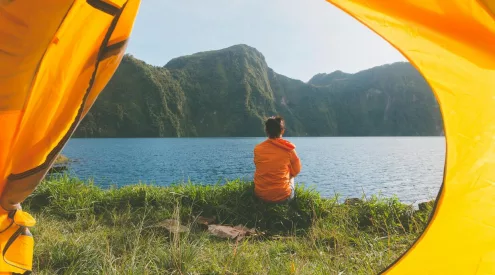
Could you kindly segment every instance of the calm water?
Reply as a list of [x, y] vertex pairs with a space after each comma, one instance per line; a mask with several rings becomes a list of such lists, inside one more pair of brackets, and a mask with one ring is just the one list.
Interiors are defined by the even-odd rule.
[[[396, 194], [403, 202], [413, 203], [435, 198], [442, 181], [445, 152], [445, 141], [443, 137], [385, 138], [287, 138], [296, 144], [303, 168], [296, 181], [315, 188], [325, 196], [332, 196], [337, 193], [344, 197], [358, 197], [375, 194], [389, 197]], [[71, 164], [71, 173], [82, 179], [92, 178], [99, 185], [123, 185], [141, 182], [163, 185], [190, 180], [197, 183], [208, 184], [237, 178], [252, 179], [254, 168], [252, 157], [253, 147], [265, 139], [261, 138], [209, 138], [187, 139], [158, 139], [71, 139], [64, 149], [63, 154], [76, 161]]]

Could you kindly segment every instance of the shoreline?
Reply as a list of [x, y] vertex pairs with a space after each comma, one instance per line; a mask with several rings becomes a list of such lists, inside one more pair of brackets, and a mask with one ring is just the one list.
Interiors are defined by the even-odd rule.
[[[98, 183], [93, 177], [81, 179], [74, 175], [69, 174], [70, 169], [68, 166], [65, 168], [48, 174], [45, 181], [56, 180], [61, 177], [68, 177], [78, 181], [93, 185], [103, 190], [117, 189], [132, 186], [142, 185], [157, 188], [173, 188], [176, 186], [183, 186], [192, 185], [202, 187], [208, 186], [213, 187], [221, 186], [230, 182], [236, 182], [253, 183], [251, 178], [224, 179], [214, 182], [207, 183], [201, 182], [196, 182], [193, 180], [187, 180], [177, 181], [166, 184], [158, 184], [154, 181], [139, 181], [136, 183], [106, 183], [108, 184]], [[411, 203], [400, 199], [395, 194], [390, 196], [384, 195], [380, 192], [376, 194], [363, 194], [360, 196], [346, 196], [336, 193], [332, 195], [323, 195], [320, 191], [316, 190], [317, 186], [303, 183], [305, 182], [295, 182], [299, 187], [317, 193], [320, 198], [324, 200], [335, 200], [341, 203], [343, 203], [348, 200], [355, 200], [366, 201], [368, 197], [380, 200], [386, 200], [395, 199], [402, 204], [410, 206], [415, 210], [419, 209], [420, 205], [433, 202], [438, 197], [438, 193], [429, 199], [417, 200]]]
[[[261, 136], [212, 136], [208, 136], [196, 137], [190, 136], [192, 137], [71, 137], [71, 139], [260, 139], [264, 139], [267, 137]], [[284, 138], [335, 138], [445, 138], [445, 135], [438, 135], [418, 136], [420, 135], [414, 136], [409, 136], [405, 135], [403, 136], [285, 136]]]

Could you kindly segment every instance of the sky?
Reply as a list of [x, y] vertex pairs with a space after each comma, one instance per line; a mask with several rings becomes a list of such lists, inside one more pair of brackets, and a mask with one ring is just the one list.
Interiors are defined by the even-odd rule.
[[350, 73], [389, 63], [406, 60], [399, 52], [384, 40], [351, 17], [324, 0], [148, 0], [142, 0], [129, 43], [127, 52], [151, 65], [164, 66], [171, 58], [203, 51], [216, 50], [239, 44], [246, 44], [255, 48], [263, 54], [269, 66], [278, 73], [307, 82], [316, 73], [328, 73], [338, 70]]

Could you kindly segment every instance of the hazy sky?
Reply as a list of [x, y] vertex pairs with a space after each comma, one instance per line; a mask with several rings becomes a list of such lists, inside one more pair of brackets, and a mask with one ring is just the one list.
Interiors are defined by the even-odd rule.
[[395, 49], [377, 35], [343, 12], [323, 0], [142, 0], [140, 10], [135, 23], [131, 39], [127, 51], [136, 57], [154, 65], [164, 65], [172, 58], [197, 52], [224, 48], [237, 44], [246, 44], [256, 48], [264, 55], [269, 66], [277, 72], [290, 77], [306, 81], [318, 73], [340, 70], [351, 73], [382, 64], [406, 60]]

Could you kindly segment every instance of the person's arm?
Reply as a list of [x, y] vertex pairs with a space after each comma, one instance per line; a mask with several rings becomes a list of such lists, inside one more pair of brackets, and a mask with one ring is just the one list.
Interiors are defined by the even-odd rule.
[[295, 150], [292, 150], [290, 153], [290, 161], [291, 165], [290, 170], [291, 177], [295, 177], [300, 173], [301, 167], [301, 163], [299, 158]]

